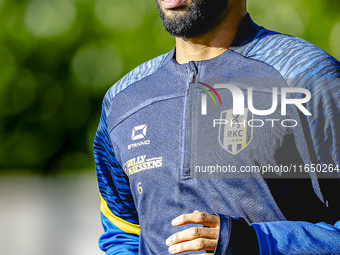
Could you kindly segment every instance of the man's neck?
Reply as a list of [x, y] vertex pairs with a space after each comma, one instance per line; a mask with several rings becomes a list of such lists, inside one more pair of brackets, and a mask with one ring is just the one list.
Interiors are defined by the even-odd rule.
[[235, 38], [240, 24], [247, 13], [245, 6], [237, 4], [233, 4], [236, 6], [228, 6], [228, 13], [224, 13], [219, 24], [203, 35], [197, 37], [189, 38], [185, 38], [176, 37], [176, 61], [180, 64], [188, 63], [190, 61], [199, 61], [211, 59], [220, 55], [228, 49]]

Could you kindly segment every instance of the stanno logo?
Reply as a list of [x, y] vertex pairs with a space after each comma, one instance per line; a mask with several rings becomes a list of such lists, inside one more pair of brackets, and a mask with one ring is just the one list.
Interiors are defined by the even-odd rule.
[[[147, 126], [145, 123], [144, 125], [140, 125], [133, 128], [131, 138], [133, 140], [139, 140], [145, 138], [147, 130]], [[128, 145], [128, 149], [136, 148], [141, 146], [148, 145], [150, 144], [150, 140], [142, 140]]]
[[147, 129], [147, 125], [143, 124], [145, 125], [140, 125], [133, 128], [132, 132], [132, 136], [131, 138], [132, 140], [136, 140], [144, 138], [146, 135]]

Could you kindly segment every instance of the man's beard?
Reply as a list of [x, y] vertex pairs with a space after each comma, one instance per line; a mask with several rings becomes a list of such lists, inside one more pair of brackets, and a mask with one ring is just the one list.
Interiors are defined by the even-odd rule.
[[171, 17], [167, 16], [162, 9], [160, 5], [160, 0], [156, 0], [157, 4], [158, 11], [164, 27], [170, 35], [177, 37], [188, 38], [197, 36], [201, 35], [205, 33], [212, 27], [216, 24], [219, 19], [221, 15], [226, 9], [228, 4], [228, 0], [193, 0], [189, 6], [182, 7], [180, 11], [172, 10]]

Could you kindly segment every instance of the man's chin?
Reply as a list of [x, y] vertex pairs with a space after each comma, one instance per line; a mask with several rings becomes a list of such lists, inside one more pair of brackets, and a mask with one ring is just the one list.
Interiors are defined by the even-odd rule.
[[[159, 11], [159, 14], [165, 28], [169, 34], [176, 37], [189, 38], [204, 34], [208, 29], [212, 27], [217, 19], [226, 8], [228, 4], [228, 0], [157, 0], [157, 7]], [[172, 8], [163, 8], [167, 6]]]

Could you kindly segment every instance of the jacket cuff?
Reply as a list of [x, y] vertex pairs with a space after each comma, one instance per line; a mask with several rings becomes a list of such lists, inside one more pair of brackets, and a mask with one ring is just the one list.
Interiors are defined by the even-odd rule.
[[255, 230], [258, 238], [259, 247], [260, 251], [260, 254], [270, 254], [271, 252], [268, 241], [269, 232], [267, 229], [265, 224], [257, 223], [253, 223], [252, 226]]
[[231, 233], [231, 218], [227, 216], [216, 213], [215, 213], [219, 218], [220, 222], [219, 233], [217, 244], [214, 253], [214, 255], [223, 255], [227, 254], [229, 246], [229, 241]]

